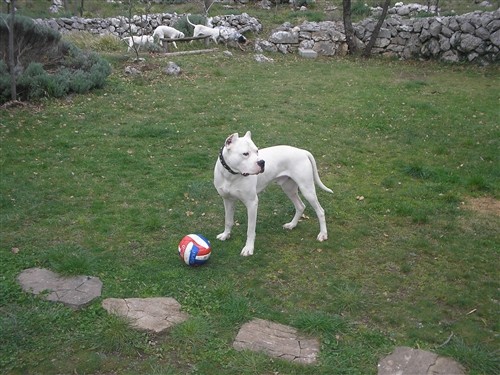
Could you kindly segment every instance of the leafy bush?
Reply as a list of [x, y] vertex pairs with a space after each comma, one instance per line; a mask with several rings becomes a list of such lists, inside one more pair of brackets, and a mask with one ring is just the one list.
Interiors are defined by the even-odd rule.
[[[18, 54], [16, 70], [19, 74], [16, 78], [17, 93], [20, 100], [34, 100], [44, 97], [61, 97], [71, 92], [84, 93], [94, 88], [100, 88], [104, 86], [106, 79], [112, 71], [108, 62], [95, 53], [83, 51], [71, 43], [62, 41], [59, 34], [50, 29], [36, 25], [25, 17], [16, 17], [15, 36], [17, 45], [15, 50]], [[7, 50], [2, 42], [0, 66], [0, 104], [10, 100], [10, 92], [11, 76], [6, 62]], [[8, 33], [5, 23], [2, 28], [0, 20], [0, 41], [8, 41]], [[26, 54], [19, 52], [22, 45], [22, 51], [29, 51]], [[6, 15], [0, 15], [0, 18], [6, 19]], [[26, 59], [27, 54], [31, 58]]]
[[50, 79], [49, 75], [44, 69], [42, 64], [38, 63], [31, 63], [27, 68], [17, 80], [17, 86], [18, 94], [23, 97], [29, 100], [32, 99], [47, 96], [47, 89]]
[[[0, 60], [0, 103], [4, 102], [10, 98], [10, 76], [7, 65], [6, 64], [3, 60]], [[3, 98], [8, 98], [4, 100], [3, 99]]]
[[351, 11], [352, 15], [360, 17], [366, 17], [370, 15], [371, 11], [370, 7], [366, 2], [362, 0], [359, 0], [352, 4], [352, 6]]
[[[37, 24], [30, 18], [16, 15], [14, 19], [14, 28], [15, 32], [14, 45], [14, 50], [16, 54], [16, 59], [22, 67], [26, 67], [31, 61], [39, 61], [40, 56], [44, 56], [47, 60], [57, 59], [59, 43], [61, 39], [61, 35], [56, 31], [47, 27]], [[0, 59], [7, 61], [8, 51], [8, 27], [10, 15], [4, 14], [0, 14]]]

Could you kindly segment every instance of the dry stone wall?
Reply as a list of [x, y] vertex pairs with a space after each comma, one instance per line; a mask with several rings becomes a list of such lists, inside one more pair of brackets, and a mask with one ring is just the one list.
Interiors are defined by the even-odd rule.
[[[64, 18], [36, 19], [35, 22], [49, 27], [61, 33], [66, 33], [78, 31], [84, 31], [98, 35], [106, 35], [111, 34], [121, 38], [129, 36], [131, 32], [134, 35], [151, 35], [156, 27], [161, 25], [174, 26], [177, 21], [186, 15], [163, 13], [159, 14], [136, 15], [130, 18], [124, 16], [102, 19], [104, 18], [93, 18], [87, 19], [78, 17]], [[255, 18], [244, 13], [240, 15], [226, 15], [213, 17], [212, 22], [213, 26], [221, 26], [232, 27], [242, 33], [247, 31], [257, 33], [262, 30], [262, 24]]]
[[[417, 18], [406, 18], [396, 15], [392, 15], [385, 20], [371, 54], [388, 56], [404, 59], [420, 58], [427, 59], [435, 59], [451, 62], [458, 62], [465, 61], [486, 64], [500, 61], [500, 8], [492, 12], [478, 11], [458, 16]], [[268, 40], [256, 40], [256, 48], [259, 52], [268, 51], [287, 53], [294, 52], [300, 48], [314, 50], [317, 54], [326, 56], [345, 55], [348, 51], [344, 30], [343, 22], [305, 22], [297, 26], [286, 23], [272, 32]], [[354, 25], [356, 41], [359, 49], [363, 50], [369, 41], [378, 19], [369, 18]]]
[[[436, 59], [448, 62], [472, 62], [482, 64], [500, 61], [500, 8], [495, 11], [479, 11], [457, 16], [417, 18], [406, 18], [394, 13], [385, 20], [371, 54], [393, 57], [401, 59]], [[348, 50], [342, 22], [324, 21], [326, 22], [305, 22], [297, 26], [287, 23], [272, 31], [267, 40], [257, 38], [254, 45], [257, 53], [270, 52], [293, 53], [300, 49], [313, 50], [319, 55], [328, 56], [341, 56], [347, 54]], [[85, 31], [99, 35], [111, 34], [121, 38], [129, 35], [130, 31], [134, 35], [152, 34], [153, 30], [160, 25], [172, 26], [185, 15], [165, 13], [134, 16], [130, 19], [123, 17], [86, 19], [77, 17], [65, 18], [39, 19], [34, 21], [63, 33], [75, 31]], [[256, 34], [262, 31], [262, 24], [255, 18], [245, 13], [239, 15], [225, 15], [212, 17], [213, 26], [233, 27], [242, 33], [251, 32]], [[369, 41], [377, 22], [377, 18], [368, 18], [354, 25], [356, 40], [359, 49], [363, 50]]]

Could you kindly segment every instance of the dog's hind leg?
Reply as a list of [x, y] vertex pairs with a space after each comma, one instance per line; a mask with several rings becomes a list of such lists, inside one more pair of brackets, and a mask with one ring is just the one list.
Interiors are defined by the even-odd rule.
[[285, 193], [293, 203], [295, 208], [295, 214], [293, 218], [290, 222], [283, 225], [283, 229], [291, 229], [295, 228], [299, 221], [305, 209], [305, 206], [300, 197], [298, 193], [298, 186], [295, 181], [290, 178], [286, 177], [286, 178], [282, 180], [278, 180], [277, 182]]

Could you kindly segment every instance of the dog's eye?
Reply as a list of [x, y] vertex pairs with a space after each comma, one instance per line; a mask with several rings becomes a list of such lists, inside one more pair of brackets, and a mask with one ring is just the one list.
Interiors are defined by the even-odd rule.
[[250, 153], [246, 152], [242, 154], [245, 156], [249, 156], [249, 154]]

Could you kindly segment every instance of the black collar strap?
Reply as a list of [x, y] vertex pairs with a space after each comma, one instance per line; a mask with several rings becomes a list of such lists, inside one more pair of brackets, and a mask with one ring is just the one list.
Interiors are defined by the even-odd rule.
[[219, 159], [223, 167], [232, 174], [234, 175], [238, 174], [238, 173], [232, 170], [225, 161], [223, 155], [223, 151], [224, 147], [225, 146], [221, 147], [219, 154]]

